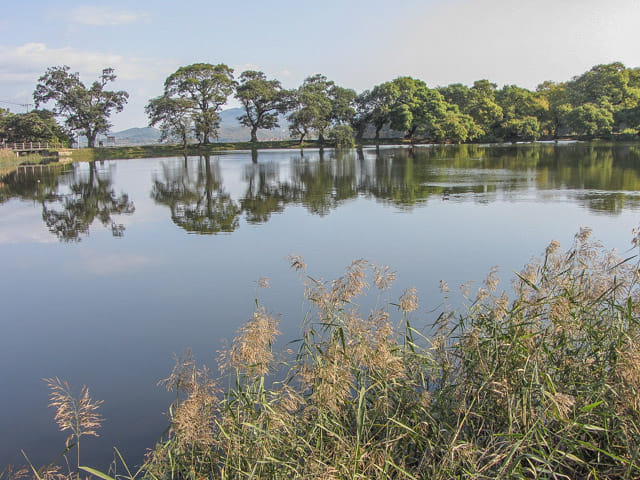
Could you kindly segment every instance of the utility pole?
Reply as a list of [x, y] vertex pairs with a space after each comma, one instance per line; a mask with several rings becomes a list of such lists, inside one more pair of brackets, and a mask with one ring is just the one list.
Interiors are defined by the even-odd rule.
[[25, 108], [25, 113], [28, 113], [30, 109], [31, 105], [32, 107], [34, 105], [30, 103], [18, 103], [10, 101], [4, 100], [0, 100], [0, 103], [5, 104], [13, 105], [23, 107]]

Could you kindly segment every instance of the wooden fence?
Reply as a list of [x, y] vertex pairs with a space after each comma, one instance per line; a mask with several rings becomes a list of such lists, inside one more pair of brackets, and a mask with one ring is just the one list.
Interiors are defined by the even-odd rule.
[[0, 143], [0, 148], [7, 150], [11, 150], [15, 152], [35, 152], [45, 150], [64, 148], [63, 144], [55, 142], [24, 142], [6, 143], [2, 142], [4, 143]]

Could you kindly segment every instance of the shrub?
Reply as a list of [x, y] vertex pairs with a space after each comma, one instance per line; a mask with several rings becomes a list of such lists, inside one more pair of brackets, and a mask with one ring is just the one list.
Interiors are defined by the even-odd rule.
[[334, 142], [336, 149], [347, 149], [355, 147], [354, 134], [352, 127], [348, 125], [337, 125], [330, 131], [329, 136], [332, 142]]

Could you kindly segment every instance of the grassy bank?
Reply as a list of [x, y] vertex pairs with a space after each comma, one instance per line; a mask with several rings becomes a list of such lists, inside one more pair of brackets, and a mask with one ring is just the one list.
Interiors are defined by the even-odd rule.
[[[389, 300], [389, 288], [396, 276], [391, 270], [361, 260], [353, 262], [342, 277], [329, 283], [309, 276], [302, 258], [291, 257], [291, 264], [306, 286], [304, 332], [294, 352], [274, 352], [272, 346], [278, 335], [278, 320], [256, 301], [256, 311], [218, 360], [222, 376], [217, 378], [186, 353], [162, 384], [176, 393], [176, 401], [169, 407], [170, 429], [149, 454], [141, 470], [134, 474], [119, 460], [109, 475], [118, 478], [265, 478], [323, 478], [482, 479], [505, 478], [640, 478], [640, 312], [637, 262], [602, 250], [583, 228], [566, 252], [554, 240], [540, 257], [514, 276], [511, 297], [501, 290], [494, 271], [474, 293], [462, 285], [467, 307], [454, 311], [447, 307], [452, 292], [442, 283], [443, 306], [434, 322], [434, 334], [427, 337], [410, 325], [420, 311], [415, 289], [407, 289], [398, 300]], [[49, 379], [58, 425], [71, 431], [71, 445], [95, 433], [100, 420], [88, 393], [75, 400], [62, 382]], [[361, 313], [356, 304], [364, 295], [376, 296], [378, 309]], [[105, 474], [81, 466], [79, 470], [107, 478]], [[640, 247], [640, 236], [634, 231], [633, 245]], [[41, 469], [39, 478], [54, 478]]]
[[[214, 155], [222, 152], [234, 150], [255, 150], [317, 148], [321, 146], [316, 140], [309, 140], [302, 143], [296, 140], [282, 140], [284, 141], [242, 142], [214, 143], [206, 145], [188, 145], [185, 151], [181, 145], [156, 144], [150, 145], [95, 148], [85, 148], [73, 150], [66, 150], [64, 158], [73, 161], [87, 161], [181, 156], [186, 154], [190, 156], [197, 155]], [[39, 163], [46, 159], [38, 155], [16, 157], [12, 152], [0, 151], [0, 174], [7, 173], [21, 164], [28, 163]], [[384, 145], [407, 145], [429, 143], [429, 140], [416, 139], [412, 142], [403, 138], [385, 138], [380, 140], [368, 139], [363, 139], [357, 142], [357, 147]], [[603, 140], [607, 142], [630, 141], [637, 141], [640, 137], [620, 134]], [[564, 140], [594, 141], [592, 139], [582, 138], [565, 138]], [[333, 148], [332, 144], [324, 142], [323, 146], [327, 148]]]
[[[73, 150], [73, 160], [86, 161], [129, 158], [142, 158], [176, 156], [183, 156], [186, 152], [181, 145], [154, 144], [156, 145], [112, 147]], [[273, 141], [271, 142], [261, 142], [254, 144], [250, 142], [216, 143], [205, 145], [187, 145], [186, 155], [201, 155], [233, 150], [249, 150], [253, 148], [264, 149], [300, 149], [299, 141]], [[309, 148], [317, 147], [317, 141], [304, 142], [303, 146]]]
[[0, 175], [8, 173], [16, 169], [19, 165], [27, 163], [30, 164], [40, 164], [44, 158], [37, 154], [33, 154], [25, 156], [16, 156], [14, 152], [3, 149], [0, 149]]

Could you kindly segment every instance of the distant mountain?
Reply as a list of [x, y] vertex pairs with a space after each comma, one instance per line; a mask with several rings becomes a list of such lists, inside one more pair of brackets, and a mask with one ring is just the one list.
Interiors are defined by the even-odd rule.
[[[141, 128], [131, 128], [126, 130], [110, 133], [109, 136], [99, 136], [97, 140], [102, 141], [105, 146], [114, 146], [112, 136], [115, 140], [115, 145], [120, 146], [150, 145], [158, 143], [160, 136], [160, 132], [157, 128], [149, 127], [143, 127]], [[231, 108], [220, 112], [221, 121], [217, 139], [212, 139], [213, 141], [226, 142], [241, 142], [250, 140], [250, 129], [240, 124], [237, 118], [241, 116], [245, 111], [241, 108]], [[288, 128], [289, 124], [284, 115], [279, 115], [279, 127], [272, 130], [258, 130], [258, 136], [259, 140], [280, 140], [289, 139], [290, 137]], [[86, 139], [81, 138], [81, 143], [86, 144]]]
[[156, 143], [159, 141], [161, 133], [158, 129], [151, 127], [143, 127], [141, 128], [132, 128], [118, 132], [116, 132], [111, 136], [114, 136], [118, 145], [140, 145]]
[[[237, 142], [250, 140], [250, 128], [241, 125], [237, 118], [244, 114], [244, 109], [240, 108], [231, 108], [220, 112], [221, 123], [218, 132], [218, 141], [223, 142]], [[258, 140], [284, 140], [290, 138], [289, 128], [289, 123], [284, 115], [279, 115], [278, 123], [280, 127], [270, 130], [258, 130]]]

